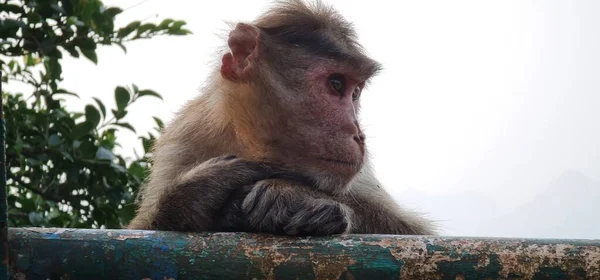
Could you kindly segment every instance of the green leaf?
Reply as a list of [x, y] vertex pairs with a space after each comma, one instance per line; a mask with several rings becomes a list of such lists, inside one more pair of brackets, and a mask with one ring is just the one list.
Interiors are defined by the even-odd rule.
[[115, 164], [116, 163], [111, 163], [110, 166], [116, 171], [122, 173], [126, 173], [127, 171], [127, 169], [121, 165]]
[[109, 128], [110, 129], [105, 129], [102, 133], [102, 135], [99, 143], [102, 146], [112, 149], [115, 147], [116, 141], [115, 129]]
[[145, 32], [149, 30], [154, 30], [156, 27], [156, 25], [152, 23], [147, 23], [142, 25], [138, 28], [137, 29], [137, 36], [139, 36]]
[[9, 18], [5, 19], [4, 19], [2, 23], [4, 29], [18, 29], [19, 27], [23, 28], [27, 28], [27, 24], [22, 20], [18, 20]]
[[140, 26], [140, 21], [133, 21], [126, 26], [118, 30], [117, 35], [118, 38], [124, 38], [128, 35], [130, 34]]
[[67, 19], [67, 24], [70, 25], [74, 25], [78, 22], [78, 18], [75, 16], [69, 16]]
[[51, 94], [55, 95], [62, 94], [74, 96], [78, 98], [80, 98], [78, 94], [71, 92], [68, 91], [64, 89], [59, 89], [55, 91]]
[[60, 13], [65, 14], [66, 14], [65, 10], [61, 7], [56, 4], [51, 4], [50, 7], [54, 10]]
[[80, 52], [87, 58], [95, 64], [99, 63], [98, 62], [97, 54], [96, 54], [95, 50], [81, 49], [80, 48]]
[[118, 86], [115, 90], [115, 98], [118, 111], [123, 111], [129, 103], [131, 99], [130, 93], [124, 87]]
[[113, 18], [117, 15], [123, 12], [124, 11], [120, 8], [116, 7], [110, 7], [105, 10], [103, 14], [108, 16], [112, 18]]
[[36, 64], [34, 59], [32, 55], [25, 55], [23, 58], [25, 62], [26, 67], [28, 67], [32, 66]]
[[57, 210], [59, 209], [53, 208], [55, 209], [51, 209], [53, 210], [49, 212], [51, 213], [49, 213], [47, 218], [51, 220], [56, 218], [60, 216], [62, 214]]
[[168, 19], [164, 19], [157, 27], [157, 29], [164, 29], [168, 28], [169, 25], [175, 21], [172, 19], [166, 18]]
[[142, 143], [145, 153], [149, 153], [152, 149], [154, 143], [153, 139], [146, 138], [144, 137], [140, 137], [142, 141]]
[[38, 226], [42, 224], [44, 220], [44, 217], [42, 213], [36, 212], [30, 212], [28, 216], [29, 218], [30, 223], [35, 226]]
[[72, 147], [73, 149], [77, 149], [81, 146], [82, 142], [78, 140], [74, 140], [76, 141], [73, 141]]
[[111, 111], [117, 120], [124, 118], [127, 114], [127, 111], [125, 110], [119, 111], [112, 109], [111, 110]]
[[12, 71], [14, 71], [16, 67], [17, 64], [15, 60], [11, 60], [8, 64], [9, 69]]
[[125, 53], [127, 53], [127, 50], [125, 46], [120, 42], [115, 42], [115, 44], [121, 48], [124, 52]]
[[92, 133], [92, 132], [95, 128], [92, 123], [86, 121], [87, 122], [78, 123], [72, 131], [72, 135], [71, 136], [76, 139], [78, 139], [86, 135], [88, 135]]
[[81, 142], [81, 144], [78, 148], [78, 151], [84, 159], [91, 159], [96, 157], [96, 153], [98, 149], [94, 144], [88, 141]]
[[181, 29], [182, 26], [186, 24], [186, 22], [182, 20], [176, 20], [178, 21], [174, 21], [172, 25], [168, 28], [171, 30], [176, 30]]
[[153, 117], [153, 120], [154, 118], [156, 124], [158, 125], [159, 129], [160, 129], [164, 128], [164, 124], [162, 120], [157, 117]]
[[138, 162], [135, 162], [131, 164], [128, 169], [128, 173], [139, 178], [144, 178], [146, 175], [146, 169], [139, 164]]
[[22, 205], [22, 211], [28, 211], [26, 212], [33, 211], [34, 211], [36, 207], [35, 203], [34, 203], [33, 199], [20, 199], [20, 201]]
[[97, 1], [82, 1], [83, 6], [83, 10], [81, 14], [83, 20], [86, 24], [90, 24], [92, 20], [92, 16], [96, 13], [98, 13], [101, 6], [100, 5]]
[[114, 153], [110, 150], [100, 146], [96, 152], [96, 159], [112, 161], [115, 157]]
[[125, 205], [119, 210], [119, 214], [121, 221], [121, 223], [125, 225], [129, 223], [134, 217], [137, 209], [136, 205], [132, 203], [130, 203]]
[[31, 166], [39, 166], [43, 163], [41, 161], [33, 158], [27, 158], [27, 161], [31, 168]]
[[44, 65], [46, 72], [44, 79], [55, 80], [59, 80], [62, 73], [62, 67], [58, 60], [58, 58], [52, 57], [46, 57], [44, 60]]
[[192, 32], [188, 30], [184, 29], [180, 29], [172, 30], [170, 29], [168, 32], [169, 35], [185, 35], [192, 34]]
[[162, 100], [163, 100], [162, 96], [154, 91], [152, 90], [142, 90], [138, 92], [138, 96], [142, 97], [143, 96], [153, 96], [158, 98]]
[[80, 118], [80, 117], [84, 116], [84, 114], [79, 112], [75, 112], [77, 113], [72, 113], [72, 118], [74, 121]]
[[66, 46], [62, 46], [71, 56], [75, 58], [79, 58], [80, 54], [79, 53], [75, 47], [76, 46], [70, 45], [64, 45]]
[[99, 98], [93, 97], [94, 100], [97, 104], [100, 109], [101, 114], [103, 119], [106, 118], [106, 108], [102, 102], [98, 99]]
[[87, 122], [91, 123], [94, 128], [100, 123], [101, 116], [99, 111], [95, 107], [91, 105], [87, 105], [85, 108], [85, 110], [86, 122]]
[[74, 162], [74, 160], [72, 156], [68, 153], [65, 151], [61, 151], [61, 153], [65, 158], [71, 162]]
[[47, 55], [51, 55], [52, 54], [57, 50], [57, 46], [53, 40], [51, 39], [47, 39], [40, 42], [40, 48], [43, 54]]
[[95, 42], [92, 38], [84, 37], [83, 38], [79, 38], [74, 40], [74, 43], [79, 47], [82, 49], [89, 50], [95, 50], [97, 46]]
[[19, 5], [3, 3], [0, 3], [0, 11], [11, 12], [17, 14], [23, 14], [24, 12], [23, 8]]
[[136, 131], [133, 126], [132, 126], [128, 123], [114, 123], [111, 125], [114, 125], [126, 128], [130, 130], [135, 133]]
[[60, 136], [59, 136], [56, 134], [52, 134], [48, 139], [48, 146], [51, 147], [55, 147], [61, 144], [61, 141]]

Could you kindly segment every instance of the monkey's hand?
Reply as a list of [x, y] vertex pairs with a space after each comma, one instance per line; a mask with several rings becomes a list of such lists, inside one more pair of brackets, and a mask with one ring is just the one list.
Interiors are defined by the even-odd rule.
[[319, 236], [348, 233], [350, 229], [353, 211], [350, 207], [328, 198], [325, 194], [315, 191], [306, 186], [298, 185], [291, 181], [274, 179], [258, 181], [252, 188], [242, 203], [242, 209], [246, 224], [251, 231], [294, 236]]

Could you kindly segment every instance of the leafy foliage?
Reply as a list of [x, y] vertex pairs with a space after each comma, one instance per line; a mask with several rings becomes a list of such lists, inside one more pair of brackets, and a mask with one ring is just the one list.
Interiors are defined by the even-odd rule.
[[[129, 161], [114, 151], [119, 145], [116, 133], [121, 129], [136, 130], [125, 118], [131, 105], [142, 97], [162, 98], [159, 94], [149, 89], [139, 89], [136, 85], [116, 87], [114, 93], [116, 108], [107, 108], [98, 97], [81, 112], [69, 111], [64, 105], [64, 98], [79, 96], [61, 87], [62, 75], [61, 59], [65, 53], [76, 58], [84, 57], [94, 63], [98, 61], [96, 50], [99, 45], [116, 45], [126, 51], [125, 42], [163, 35], [185, 35], [191, 33], [183, 28], [186, 22], [166, 19], [157, 24], [134, 21], [120, 28], [114, 26], [115, 17], [123, 11], [116, 7], [105, 7], [99, 0], [36, 0], [0, 1], [0, 68], [3, 73], [3, 83], [21, 82], [30, 85], [34, 91], [29, 97], [19, 93], [1, 92], [7, 130], [6, 140], [9, 216], [9, 226], [38, 226], [100, 228], [118, 228], [128, 223], [134, 214], [133, 195], [147, 176], [149, 149], [156, 136], [150, 134], [140, 137], [144, 148], [144, 155]], [[162, 121], [154, 116], [158, 132], [162, 127]]]

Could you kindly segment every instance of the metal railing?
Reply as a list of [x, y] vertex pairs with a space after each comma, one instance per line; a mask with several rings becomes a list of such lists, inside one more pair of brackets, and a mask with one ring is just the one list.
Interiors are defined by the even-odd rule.
[[550, 240], [516, 239], [459, 238], [417, 236], [353, 235], [313, 238], [292, 238], [240, 233], [198, 233], [192, 234], [157, 231], [75, 229], [9, 228], [10, 273], [16, 279], [252, 279], [600, 279], [600, 240]]

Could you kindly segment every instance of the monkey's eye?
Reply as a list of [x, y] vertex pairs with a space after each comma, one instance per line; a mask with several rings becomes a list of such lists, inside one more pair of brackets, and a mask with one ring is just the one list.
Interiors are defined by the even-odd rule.
[[343, 75], [341, 74], [334, 74], [330, 76], [329, 75], [328, 81], [333, 90], [335, 90], [338, 94], [343, 95], [345, 91], [345, 79]]
[[359, 99], [361, 94], [361, 89], [360, 87], [356, 87], [353, 92], [352, 97], [353, 101], [355, 101]]

